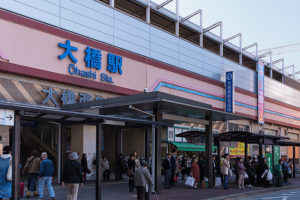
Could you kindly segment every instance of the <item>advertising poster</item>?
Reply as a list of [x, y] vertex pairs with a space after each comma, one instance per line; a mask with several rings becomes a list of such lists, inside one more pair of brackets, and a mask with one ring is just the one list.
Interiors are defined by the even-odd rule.
[[259, 61], [257, 66], [258, 76], [258, 123], [263, 124], [264, 122], [264, 63], [261, 61]]
[[232, 71], [228, 71], [230, 72], [226, 72], [225, 89], [225, 111], [230, 113], [234, 113], [234, 72]]

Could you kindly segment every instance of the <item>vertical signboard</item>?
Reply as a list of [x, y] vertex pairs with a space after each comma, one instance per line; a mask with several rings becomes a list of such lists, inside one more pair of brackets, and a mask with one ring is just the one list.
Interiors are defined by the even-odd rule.
[[232, 71], [228, 71], [230, 72], [226, 72], [225, 89], [225, 111], [231, 113], [235, 112], [234, 111], [234, 72]]
[[259, 60], [258, 63], [257, 67], [258, 75], [258, 123], [263, 124], [264, 122], [264, 64], [263, 62]]

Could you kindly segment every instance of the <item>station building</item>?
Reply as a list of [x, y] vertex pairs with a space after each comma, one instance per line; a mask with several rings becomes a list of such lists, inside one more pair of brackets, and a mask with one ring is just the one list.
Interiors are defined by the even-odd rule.
[[[223, 38], [223, 24], [219, 22], [207, 28], [193, 23], [184, 17], [150, 1], [142, 0], [124, 0], [120, 1], [106, 0], [61, 0], [19, 1], [8, 0], [0, 2], [0, 24], [1, 28], [0, 49], [0, 99], [1, 103], [39, 106], [45, 109], [55, 108], [61, 110], [71, 104], [87, 103], [143, 93], [160, 92], [210, 105], [213, 111], [226, 111], [226, 72], [233, 72], [232, 113], [246, 117], [242, 120], [219, 121], [213, 123], [213, 133], [221, 133], [227, 131], [247, 131], [269, 135], [289, 137], [292, 141], [299, 141], [300, 127], [300, 85], [293, 75], [284, 71], [284, 66], [279, 70], [272, 62], [272, 55], [260, 60], [256, 43], [245, 46], [236, 46], [229, 41], [234, 38]], [[21, 163], [23, 163], [33, 148], [49, 152], [50, 157], [59, 165], [60, 120], [78, 122], [66, 127], [66, 151], [74, 151], [87, 154], [91, 169], [96, 152], [96, 127], [79, 117], [64, 118], [49, 114], [34, 114], [27, 111], [21, 119]], [[116, 141], [119, 141], [119, 153], [127, 155], [136, 150], [141, 157], [145, 156], [145, 139], [146, 131], [144, 127], [122, 128], [124, 124], [111, 120], [105, 120], [106, 126], [103, 133], [102, 154], [108, 157], [114, 172], [116, 160]], [[168, 151], [168, 144], [176, 142], [188, 142], [183, 138], [176, 137], [176, 134], [189, 130], [201, 130], [206, 127], [188, 118], [180, 118], [183, 123], [162, 128], [161, 140], [162, 156]], [[9, 146], [13, 133], [12, 127], [2, 125], [0, 129], [0, 144]], [[263, 66], [263, 78], [264, 82], [263, 93], [258, 92], [259, 84], [258, 62]], [[281, 147], [281, 154], [292, 158], [292, 149], [288, 147]], [[229, 148], [239, 148], [239, 143], [224, 143], [223, 146]], [[220, 28], [220, 35], [215, 35], [209, 31], [214, 28]], [[193, 14], [206, 18], [210, 13], [203, 14], [201, 10]], [[299, 149], [296, 147], [296, 158], [299, 159]], [[254, 146], [251, 153], [255, 154], [258, 149]], [[258, 113], [262, 113], [259, 124]], [[236, 37], [242, 39], [240, 33]]]

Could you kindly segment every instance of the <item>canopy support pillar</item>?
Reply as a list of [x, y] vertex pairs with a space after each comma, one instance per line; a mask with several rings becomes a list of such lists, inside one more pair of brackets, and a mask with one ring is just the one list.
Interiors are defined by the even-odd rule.
[[213, 139], [212, 126], [213, 128], [212, 121], [212, 112], [208, 112], [210, 113], [207, 113], [206, 120], [210, 121], [208, 125], [205, 125], [205, 130], [206, 140], [205, 147], [206, 153], [207, 166], [208, 173], [207, 171], [208, 177], [208, 188], [212, 188], [213, 186], [213, 154], [212, 156]]
[[[117, 160], [118, 160], [122, 151], [122, 140], [121, 129], [120, 127], [116, 127], [116, 144], [115, 148], [116, 156]], [[115, 180], [121, 180], [122, 172], [120, 171], [118, 166], [117, 165], [116, 172]]]
[[101, 123], [97, 123], [96, 128], [96, 200], [101, 200], [101, 192], [102, 188], [101, 177], [101, 161], [102, 147], [103, 129], [102, 125]]
[[295, 143], [293, 146], [293, 178], [296, 178], [296, 174], [295, 161]]
[[20, 112], [15, 110], [14, 133], [12, 137], [12, 162], [12, 199], [17, 200], [21, 199], [20, 198], [19, 195], [20, 175], [20, 145], [21, 135], [20, 131], [21, 125], [21, 119]]
[[[162, 127], [163, 126], [159, 125], [155, 128], [155, 144], [154, 149], [155, 147], [155, 154], [153, 160], [154, 158], [155, 164], [155, 180], [153, 180], [155, 185], [155, 189], [157, 193], [161, 193], [161, 137]], [[154, 108], [154, 113], [156, 122], [160, 122], [162, 121], [161, 104], [159, 103], [157, 103]]]

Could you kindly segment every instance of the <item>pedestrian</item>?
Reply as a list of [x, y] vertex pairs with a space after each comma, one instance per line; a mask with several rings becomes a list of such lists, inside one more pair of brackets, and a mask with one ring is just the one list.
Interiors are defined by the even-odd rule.
[[224, 181], [224, 189], [228, 189], [228, 180], [229, 176], [230, 164], [230, 159], [228, 154], [225, 154], [224, 157], [221, 167], [221, 170], [224, 177], [223, 179]]
[[200, 181], [200, 171], [198, 163], [198, 157], [194, 157], [196, 158], [193, 158], [191, 169], [191, 175], [195, 180], [195, 182], [193, 188], [196, 189], [198, 188], [198, 185]]
[[171, 173], [170, 182], [170, 186], [173, 186], [174, 184], [174, 180], [176, 169], [176, 165], [177, 153], [175, 149], [171, 155]]
[[176, 163], [176, 169], [175, 173], [174, 182], [176, 185], [178, 182], [178, 178], [181, 171], [181, 167], [180, 163], [181, 163], [179, 158], [177, 156]]
[[44, 197], [44, 187], [46, 183], [51, 200], [54, 200], [55, 198], [55, 194], [52, 185], [52, 177], [54, 173], [54, 167], [53, 162], [49, 159], [48, 158], [48, 154], [45, 152], [43, 152], [41, 156], [42, 157], [42, 161], [40, 165], [39, 182], [39, 193], [40, 199], [43, 199]]
[[240, 158], [239, 156], [238, 158], [237, 156], [236, 161], [234, 165], [234, 172], [236, 176], [236, 180], [234, 181], [236, 181], [236, 185], [238, 185], [239, 176], [238, 173], [238, 165]]
[[[146, 192], [149, 192], [149, 190], [153, 184], [152, 181], [149, 170], [147, 168], [147, 162], [143, 160], [142, 162], [141, 160], [141, 167], [136, 169], [134, 176], [134, 179], [135, 185], [137, 189], [137, 199], [140, 200], [145, 200], [146, 194]], [[146, 190], [146, 186], [148, 189], [148, 191], [147, 191]]]
[[218, 172], [216, 160], [216, 156], [214, 154], [213, 159], [213, 186], [215, 186], [216, 182], [216, 177]]
[[11, 153], [11, 149], [9, 146], [5, 146], [3, 149], [3, 153], [4, 154], [0, 155], [0, 199], [12, 199], [12, 180], [8, 180], [8, 174], [11, 173], [12, 173], [12, 163], [11, 158], [12, 160]]
[[136, 151], [133, 152], [136, 168], [142, 167], [141, 166], [140, 161], [138, 155]]
[[293, 176], [293, 164], [291, 159], [289, 159], [288, 164], [288, 178], [292, 178]]
[[63, 188], [66, 182], [68, 191], [67, 198], [69, 200], [77, 200], [77, 198], [79, 185], [80, 183], [82, 187], [83, 185], [84, 180], [83, 176], [83, 172], [81, 164], [77, 161], [79, 157], [77, 153], [76, 152], [72, 152], [70, 156], [70, 158], [66, 163], [64, 169], [62, 180], [62, 186]]
[[86, 181], [87, 174], [90, 174], [91, 172], [88, 168], [88, 166], [87, 157], [85, 153], [82, 154], [81, 165], [83, 173], [83, 178], [85, 183]]
[[24, 174], [28, 173], [28, 181], [27, 185], [28, 189], [26, 196], [27, 199], [30, 199], [31, 194], [31, 190], [33, 192], [34, 196], [38, 196], [36, 184], [37, 182], [40, 170], [40, 166], [41, 160], [36, 150], [31, 151], [31, 155], [27, 160], [23, 170]]
[[286, 157], [284, 157], [284, 160], [282, 164], [283, 179], [283, 184], [286, 184], [288, 180], [288, 158]]
[[129, 178], [128, 184], [129, 186], [129, 191], [132, 192], [133, 192], [134, 188], [134, 175], [136, 167], [135, 158], [134, 154], [131, 154], [129, 159], [128, 160], [128, 169], [127, 174]]
[[103, 179], [105, 182], [105, 180], [109, 181], [110, 179], [110, 169], [109, 162], [106, 156], [105, 155], [101, 161], [101, 164], [103, 172]]
[[187, 172], [187, 161], [185, 156], [184, 155], [181, 161], [181, 165], [180, 163], [181, 168], [182, 180], [185, 180], [185, 175], [187, 174], [186, 170]]
[[163, 169], [165, 172], [164, 183], [164, 187], [165, 189], [169, 189], [170, 187], [171, 170], [172, 169], [171, 166], [171, 156], [168, 152], [166, 155], [167, 156], [164, 160], [162, 166], [163, 164]]
[[244, 160], [244, 165], [246, 168], [246, 172], [248, 176], [248, 178], [247, 183], [248, 187], [253, 187], [255, 184], [255, 173], [256, 175], [255, 169], [252, 164], [252, 157], [250, 156], [249, 155], [245, 161]]
[[278, 162], [278, 163], [275, 167], [275, 183], [277, 187], [281, 187], [283, 182], [283, 178], [282, 165], [283, 162], [280, 158]]
[[198, 162], [199, 163], [197, 163], [199, 167], [200, 173], [199, 177], [200, 175], [200, 181], [201, 183], [204, 179], [205, 174], [205, 170], [206, 164], [204, 159], [203, 156], [199, 156], [199, 161], [197, 158]]
[[267, 181], [268, 172], [269, 168], [267, 164], [267, 161], [264, 157], [262, 161], [261, 171], [261, 175], [262, 185], [265, 187], [269, 186], [270, 184], [268, 180]]
[[244, 181], [245, 177], [246, 169], [243, 163], [243, 158], [238, 158], [237, 163], [237, 173], [239, 178], [238, 179], [238, 187], [239, 189], [243, 189], [245, 188], [244, 185]]

